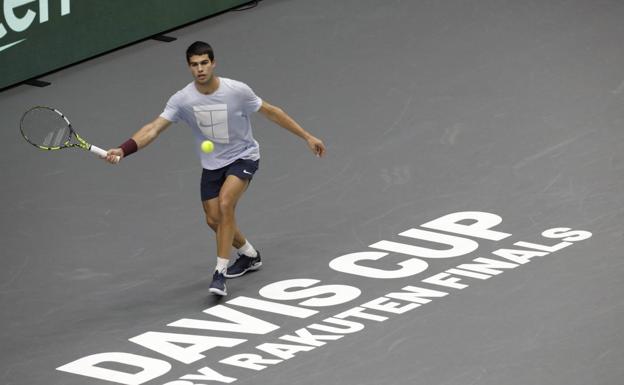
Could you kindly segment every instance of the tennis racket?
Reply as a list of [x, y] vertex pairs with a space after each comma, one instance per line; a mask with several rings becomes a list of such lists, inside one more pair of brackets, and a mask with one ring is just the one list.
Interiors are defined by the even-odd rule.
[[87, 142], [76, 133], [67, 117], [62, 114], [59, 110], [49, 107], [43, 106], [37, 106], [30, 109], [23, 114], [20, 123], [20, 130], [22, 135], [27, 142], [42, 150], [58, 150], [71, 147], [78, 148], [91, 152], [102, 158], [106, 157], [107, 151], [100, 148]]

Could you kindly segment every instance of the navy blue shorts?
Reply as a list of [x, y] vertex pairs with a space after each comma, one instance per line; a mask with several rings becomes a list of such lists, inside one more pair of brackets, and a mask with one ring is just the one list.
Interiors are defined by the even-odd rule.
[[203, 169], [201, 180], [201, 199], [204, 201], [218, 197], [220, 190], [228, 175], [235, 175], [241, 179], [251, 181], [259, 166], [259, 160], [256, 161], [243, 159], [239, 159], [234, 162], [224, 167], [214, 170]]

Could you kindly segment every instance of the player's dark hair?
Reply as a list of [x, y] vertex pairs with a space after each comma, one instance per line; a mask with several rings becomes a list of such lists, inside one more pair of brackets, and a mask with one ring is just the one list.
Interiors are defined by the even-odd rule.
[[187, 48], [186, 54], [187, 64], [191, 57], [195, 55], [199, 56], [207, 54], [210, 60], [213, 61], [214, 59], [214, 53], [212, 47], [208, 43], [200, 41], [196, 41]]

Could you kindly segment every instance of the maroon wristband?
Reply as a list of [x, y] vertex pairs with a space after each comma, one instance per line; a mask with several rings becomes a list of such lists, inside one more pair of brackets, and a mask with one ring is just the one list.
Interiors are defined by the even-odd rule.
[[124, 158], [130, 155], [138, 150], [138, 146], [136, 142], [131, 138], [129, 139], [119, 146], [122, 150], [124, 154]]

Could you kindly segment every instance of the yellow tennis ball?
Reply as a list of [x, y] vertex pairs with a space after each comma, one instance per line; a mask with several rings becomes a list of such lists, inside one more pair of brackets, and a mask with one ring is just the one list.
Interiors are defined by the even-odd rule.
[[211, 153], [214, 149], [214, 144], [210, 140], [206, 140], [201, 143], [201, 150], [205, 153]]

